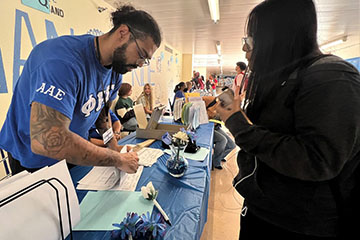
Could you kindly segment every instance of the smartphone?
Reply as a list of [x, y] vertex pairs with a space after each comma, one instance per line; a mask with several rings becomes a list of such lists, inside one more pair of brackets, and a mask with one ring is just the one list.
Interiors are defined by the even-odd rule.
[[234, 93], [232, 89], [227, 89], [221, 93], [217, 98], [218, 98], [220, 102], [220, 106], [224, 108], [230, 109], [230, 107], [233, 101], [234, 97]]

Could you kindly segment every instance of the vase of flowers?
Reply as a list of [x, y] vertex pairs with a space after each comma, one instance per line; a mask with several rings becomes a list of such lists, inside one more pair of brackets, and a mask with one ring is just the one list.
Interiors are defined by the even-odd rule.
[[188, 141], [188, 137], [186, 133], [181, 131], [177, 132], [172, 138], [172, 141], [170, 145], [171, 152], [171, 156], [167, 159], [166, 166], [170, 175], [177, 178], [182, 177], [185, 173], [188, 167], [188, 162], [185, 158], [184, 155], [184, 151], [187, 145]]

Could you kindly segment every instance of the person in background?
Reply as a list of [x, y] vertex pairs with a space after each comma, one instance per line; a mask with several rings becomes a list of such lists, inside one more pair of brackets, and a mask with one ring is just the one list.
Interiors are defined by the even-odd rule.
[[199, 79], [199, 86], [200, 84], [199, 88], [202, 90], [205, 89], [205, 80], [203, 75], [201, 75], [201, 77]]
[[172, 106], [173, 105], [174, 105], [176, 99], [181, 98], [185, 98], [184, 91], [186, 87], [185, 83], [183, 82], [178, 83], [175, 87], [174, 92], [175, 93], [174, 97]]
[[193, 83], [194, 89], [199, 89], [199, 81], [198, 77], [199, 79], [198, 75], [199, 75], [194, 69], [193, 73], [193, 77], [191, 81]]
[[211, 74], [209, 77], [210, 82], [212, 91], [212, 96], [216, 96], [216, 90], [217, 82], [218, 82], [216, 78]]
[[235, 177], [233, 184], [236, 189], [245, 199], [241, 219], [240, 240], [269, 238], [298, 240], [333, 239], [359, 239], [358, 221], [353, 220], [359, 216], [360, 134], [360, 75], [356, 68], [337, 56], [321, 54], [317, 41], [317, 19], [315, 6], [312, 0], [268, 0], [260, 3], [251, 12], [247, 21], [247, 35], [242, 41], [251, 72], [245, 101], [247, 107], [243, 110], [240, 106], [243, 96], [236, 90], [234, 100], [227, 105], [219, 104], [217, 110], [221, 118], [235, 138], [236, 143], [241, 149], [238, 155], [239, 174]]
[[144, 109], [147, 119], [150, 119], [151, 115], [153, 111], [153, 100], [152, 91], [151, 87], [149, 83], [146, 83], [144, 86], [143, 91], [139, 97], [138, 98], [136, 102], [139, 104], [141, 103], [144, 107]]
[[[246, 68], [246, 64], [243, 62], [238, 62], [237, 61], [235, 71], [236, 69], [237, 74], [233, 82], [232, 90], [235, 92], [238, 87], [240, 87], [245, 73]], [[242, 89], [240, 90], [242, 94], [243, 91], [244, 92], [247, 87], [248, 79], [244, 79], [244, 81]]]
[[[102, 137], [97, 129], [95, 124], [90, 128], [89, 133], [89, 138], [90, 142], [98, 146], [105, 147], [107, 146], [105, 145]], [[111, 111], [113, 110], [109, 110], [111, 122], [111, 124], [114, 134], [116, 141], [120, 140], [121, 136], [120, 135], [121, 125], [120, 121], [116, 115]]]
[[215, 120], [214, 127], [214, 135], [213, 139], [214, 147], [214, 152], [212, 158], [212, 162], [215, 169], [223, 170], [222, 163], [226, 161], [226, 156], [237, 146], [232, 139], [221, 127], [220, 119], [216, 111], [216, 108], [219, 103], [216, 98], [217, 97], [211, 96], [203, 96], [202, 98], [205, 103], [207, 113], [209, 120]]
[[209, 92], [211, 91], [211, 82], [209, 78], [206, 80], [205, 87], [206, 91]]
[[193, 81], [196, 85], [197, 89], [204, 89], [204, 83], [202, 78], [201, 77], [199, 72], [195, 72], [194, 74]]
[[11, 103], [4, 123], [0, 133], [0, 147], [8, 152], [12, 175], [25, 170], [33, 172], [43, 167], [55, 164], [60, 160], [65, 159], [67, 163], [78, 165], [101, 166], [114, 166], [128, 173], [135, 173], [138, 168], [138, 156], [135, 152], [120, 153], [115, 137], [109, 138], [108, 149], [96, 146], [88, 141], [89, 128], [96, 122], [97, 128], [101, 134], [111, 130], [109, 112], [112, 100], [116, 98], [117, 93], [122, 81], [122, 75], [138, 67], [148, 64], [154, 53], [161, 44], [161, 36], [158, 24], [148, 13], [128, 5], [122, 5], [111, 14], [112, 18], [113, 28], [107, 33], [98, 37], [90, 35], [74, 36], [63, 36], [47, 40], [35, 46], [31, 52], [25, 64], [21, 75], [15, 85]]
[[194, 88], [193, 90], [192, 82], [191, 81], [187, 81], [186, 84], [185, 92], [189, 93], [193, 92]]
[[115, 106], [115, 113], [122, 125], [124, 131], [135, 131], [137, 126], [137, 122], [133, 108], [133, 101], [130, 97], [132, 93], [132, 86], [128, 83], [123, 83], [120, 88], [118, 92], [119, 97], [117, 102]]

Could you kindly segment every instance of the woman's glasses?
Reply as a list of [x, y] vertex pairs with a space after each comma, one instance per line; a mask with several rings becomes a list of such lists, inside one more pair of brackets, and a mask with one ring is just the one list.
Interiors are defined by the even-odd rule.
[[253, 38], [251, 37], [246, 37], [242, 38], [242, 43], [244, 47], [244, 50], [247, 52], [249, 52], [253, 50]]

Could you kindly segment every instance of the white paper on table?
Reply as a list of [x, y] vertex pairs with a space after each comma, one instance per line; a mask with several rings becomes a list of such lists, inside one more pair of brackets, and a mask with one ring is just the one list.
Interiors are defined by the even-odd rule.
[[[77, 190], [111, 190], [130, 191], [134, 191], [141, 176], [143, 170], [143, 166], [139, 166], [137, 172], [133, 174], [129, 174], [118, 169], [114, 167], [94, 167], [84, 178], [80, 180], [77, 186]], [[108, 178], [111, 178], [111, 180], [106, 180], [106, 174], [108, 174]], [[102, 182], [96, 182], [96, 179], [102, 179]], [[113, 174], [114, 171], [117, 174]], [[116, 179], [113, 177], [116, 176]], [[107, 183], [111, 182], [111, 184]]]
[[120, 171], [120, 179], [114, 187], [108, 190], [125, 191], [135, 191], [137, 185], [143, 171], [143, 166], [139, 166], [139, 167], [136, 173], [132, 174], [127, 173], [122, 171]]
[[93, 167], [91, 171], [84, 177], [77, 183], [79, 183], [77, 187], [77, 189], [82, 190], [108, 190], [114, 187], [119, 180], [120, 176], [120, 170], [115, 167], [108, 167], [96, 166], [98, 167]]
[[[0, 239], [19, 239], [56, 240], [61, 238], [56, 194], [54, 189], [48, 184], [44, 184], [0, 208]], [[44, 168], [27, 176], [24, 176], [0, 189], [0, 199], [3, 199], [28, 186], [40, 180], [46, 180], [54, 177], [60, 180], [67, 188], [68, 192], [71, 218], [72, 228], [80, 221], [80, 210], [77, 196], [65, 161], [62, 161], [50, 167]], [[61, 215], [65, 238], [69, 233], [68, 212], [65, 191], [61, 184], [54, 180], [50, 181], [57, 189], [59, 194]]]
[[159, 149], [151, 148], [144, 147], [136, 153], [138, 153], [139, 160], [139, 164], [147, 167], [151, 167], [154, 163], [156, 163], [158, 158], [163, 155], [163, 151]]
[[[139, 165], [145, 166], [146, 167], [150, 167], [155, 163], [156, 163], [158, 158], [164, 154], [164, 153], [161, 149], [157, 149], [153, 148], [144, 147], [138, 151], [137, 152], [139, 159]], [[127, 144], [122, 148], [121, 153], [125, 153], [127, 149], [127, 146], [134, 147], [136, 146], [132, 144]]]

